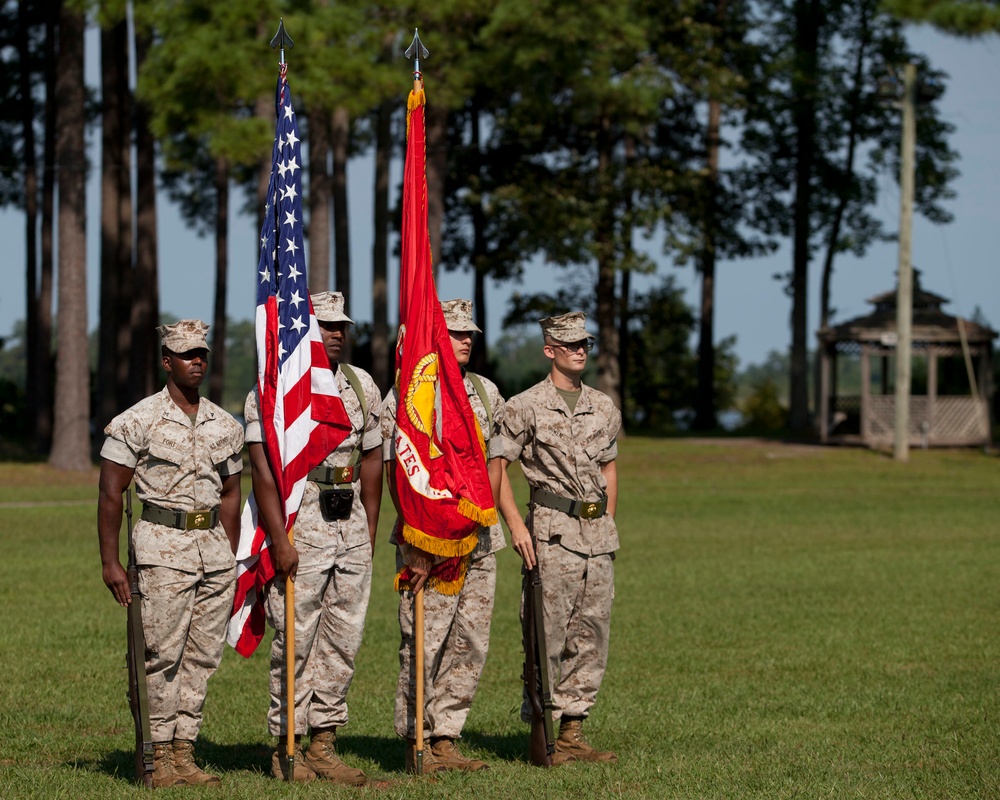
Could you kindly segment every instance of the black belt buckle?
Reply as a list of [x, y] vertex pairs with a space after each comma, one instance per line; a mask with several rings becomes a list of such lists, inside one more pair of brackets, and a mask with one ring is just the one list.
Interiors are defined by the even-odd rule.
[[353, 489], [331, 489], [320, 491], [319, 498], [320, 510], [325, 521], [329, 522], [345, 520], [350, 518], [353, 506], [354, 493]]

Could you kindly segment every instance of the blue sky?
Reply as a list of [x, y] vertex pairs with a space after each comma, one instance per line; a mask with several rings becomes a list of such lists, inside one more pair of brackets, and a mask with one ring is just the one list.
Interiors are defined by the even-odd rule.
[[[961, 156], [956, 199], [949, 204], [956, 221], [939, 227], [917, 216], [914, 221], [913, 263], [921, 272], [922, 286], [951, 299], [948, 312], [969, 317], [977, 307], [993, 327], [1000, 327], [1000, 273], [994, 260], [1000, 253], [1000, 204], [995, 196], [1000, 183], [1000, 39], [960, 40], [923, 27], [910, 29], [911, 44], [951, 76], [941, 105], [945, 118], [957, 127], [951, 143]], [[743, 365], [762, 361], [771, 350], [787, 350], [790, 340], [790, 300], [772, 275], [790, 270], [791, 248], [785, 246], [767, 258], [720, 263], [717, 276], [717, 340], [733, 334], [737, 337], [736, 351]], [[187, 229], [165, 197], [159, 198], [161, 310], [178, 316], [211, 319], [214, 294], [213, 242]], [[894, 287], [897, 258], [896, 244], [874, 245], [862, 259], [842, 255], [836, 263], [831, 297], [839, 321], [867, 312], [866, 299]], [[373, 167], [370, 158], [349, 163], [351, 217], [366, 223], [352, 225], [352, 317], [359, 322], [371, 320], [370, 268]], [[236, 217], [231, 230], [228, 314], [235, 320], [253, 317], [257, 233], [250, 217]], [[0, 232], [7, 244], [3, 288], [0, 294], [0, 337], [11, 333], [16, 320], [24, 318], [24, 271], [23, 216], [16, 211], [0, 210]], [[96, 323], [99, 257], [99, 173], [94, 169], [88, 191], [88, 295], [90, 327]], [[495, 339], [511, 292], [550, 289], [559, 275], [539, 268], [520, 285], [490, 286], [489, 336]], [[898, 227], [899, 193], [895, 180], [884, 179], [877, 211], [891, 231]], [[672, 273], [686, 292], [688, 302], [697, 308], [700, 283], [692, 268], [674, 268], [664, 256], [658, 274]], [[442, 299], [472, 295], [472, 279], [468, 273], [442, 273], [439, 290]], [[817, 323], [820, 267], [817, 259], [810, 272], [808, 325], [811, 333]], [[390, 316], [396, 317], [396, 263], [390, 263]], [[98, 83], [96, 59], [88, 57], [87, 82]], [[92, 30], [87, 42], [90, 53], [96, 53], [97, 38]], [[399, 179], [397, 163], [393, 180]]]

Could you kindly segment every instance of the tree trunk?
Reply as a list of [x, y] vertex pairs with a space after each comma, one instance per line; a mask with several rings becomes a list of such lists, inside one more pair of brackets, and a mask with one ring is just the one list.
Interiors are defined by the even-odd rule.
[[[618, 329], [617, 352], [621, 398], [621, 410], [625, 410], [626, 398], [630, 396], [629, 375], [630, 365], [628, 355], [629, 340], [631, 269], [622, 269], [620, 301], [618, 311]], [[635, 137], [630, 134], [625, 136], [625, 174], [623, 182], [624, 200], [624, 219], [621, 237], [623, 250], [627, 253], [626, 260], [632, 262], [634, 254], [632, 243], [633, 227], [632, 222], [633, 204], [633, 192], [628, 172], [636, 157]]]
[[828, 237], [821, 282], [820, 325], [821, 330], [829, 325], [831, 312], [830, 301], [833, 265], [836, 254], [838, 239], [853, 183], [853, 169], [857, 144], [860, 108], [864, 86], [864, 65], [870, 40], [866, 5], [862, 10], [861, 26], [863, 31], [859, 42], [855, 61], [851, 93], [846, 153], [842, 181], [840, 182], [836, 208]]
[[790, 364], [790, 397], [789, 426], [795, 434], [809, 433], [811, 426], [808, 393], [808, 354], [807, 335], [808, 271], [810, 256], [810, 219], [816, 123], [817, 55], [820, 10], [818, 0], [797, 0], [795, 7], [796, 35], [796, 65], [792, 83], [796, 152], [795, 196], [793, 213], [794, 231], [792, 283], [792, 342]]
[[[615, 247], [614, 208], [609, 201], [596, 222], [595, 233], [598, 275], [596, 284], [598, 339], [596, 388], [608, 395], [618, 409], [622, 410], [622, 402], [620, 378], [618, 331], [616, 324], [616, 297], [615, 286], [616, 266], [614, 257]], [[607, 133], [611, 126], [610, 120], [604, 119], [600, 133], [598, 179], [599, 190], [608, 198], [612, 193], [612, 183], [610, 176], [613, 156], [610, 138]]]
[[[25, 343], [27, 409], [37, 409], [39, 404], [39, 371], [45, 366], [33, 355], [39, 351], [38, 294], [38, 252], [37, 241], [38, 219], [38, 190], [36, 144], [34, 132], [34, 120], [35, 108], [31, 92], [32, 75], [29, 66], [32, 58], [28, 48], [31, 4], [22, 1], [18, 6], [18, 55], [20, 64], [19, 102], [21, 113], [21, 126], [24, 139], [25, 213], [26, 336]], [[27, 421], [29, 438], [34, 448], [39, 449], [37, 417], [29, 411]]]
[[101, 179], [101, 242], [99, 322], [99, 337], [95, 418], [96, 424], [95, 436], [99, 440], [101, 431], [124, 406], [124, 391], [129, 363], [129, 337], [123, 334], [130, 321], [129, 273], [131, 269], [131, 211], [128, 197], [129, 185], [129, 116], [124, 97], [127, 93], [128, 69], [127, 25], [123, 21], [101, 32], [102, 156]]
[[375, 147], [373, 271], [373, 323], [371, 344], [372, 362], [372, 376], [384, 397], [391, 385], [392, 367], [390, 361], [387, 313], [388, 240], [390, 228], [389, 195], [390, 165], [393, 145], [392, 136], [392, 104], [383, 102], [376, 113], [376, 138]]
[[470, 146], [475, 155], [475, 170], [480, 196], [471, 209], [473, 229], [473, 248], [471, 260], [474, 280], [473, 303], [476, 324], [483, 332], [474, 338], [469, 365], [472, 371], [481, 374], [486, 373], [488, 366], [487, 315], [486, 300], [486, 261], [487, 253], [486, 228], [486, 216], [483, 206], [482, 177], [482, 156], [480, 146], [480, 119], [479, 108], [474, 106], [470, 113], [470, 123], [471, 131]]
[[445, 108], [430, 104], [426, 110], [427, 193], [428, 224], [432, 255], [433, 273], [436, 282], [439, 275], [439, 260], [441, 256], [442, 232], [444, 217], [444, 193], [447, 174], [448, 112]]
[[[339, 107], [332, 113], [331, 124], [331, 144], [333, 155], [332, 185], [335, 251], [335, 280], [337, 290], [343, 293], [345, 298], [345, 311], [349, 316], [352, 307], [351, 292], [350, 233], [348, 209], [347, 163], [349, 151], [350, 127], [350, 116], [346, 107]], [[345, 340], [342, 355], [344, 362], [350, 362], [353, 342], [349, 335]]]
[[91, 466], [89, 429], [90, 415], [86, 280], [86, 190], [84, 51], [84, 15], [62, 6], [59, 16], [59, 44], [56, 71], [56, 99], [60, 114], [56, 146], [59, 195], [58, 230], [58, 297], [59, 319], [53, 443], [49, 463], [56, 468], [84, 471]]
[[225, 159], [217, 158], [215, 164], [216, 218], [215, 233], [216, 255], [216, 282], [212, 338], [211, 367], [209, 378], [209, 399], [220, 406], [223, 401], [224, 376], [226, 367], [226, 305], [228, 266], [228, 222], [229, 200], [229, 168]]
[[631, 270], [622, 270], [621, 289], [618, 319], [618, 362], [620, 373], [620, 382], [622, 397], [622, 407], [624, 411], [625, 397], [630, 397], [634, 401], [640, 399], [630, 395], [630, 388], [628, 384], [629, 368], [628, 358], [629, 354], [629, 335], [628, 328], [630, 317]]
[[330, 123], [328, 111], [318, 108], [308, 116], [309, 160], [309, 262], [309, 288], [312, 293], [329, 291], [331, 270], [330, 257], [331, 184], [328, 166], [328, 159], [330, 151]]
[[695, 414], [692, 426], [697, 430], [711, 430], [717, 426], [715, 388], [714, 311], [714, 301], [716, 254], [717, 207], [716, 198], [718, 187], [719, 157], [719, 128], [721, 116], [721, 103], [713, 97], [709, 102], [709, 116], [707, 134], [707, 155], [706, 198], [703, 247], [700, 267], [702, 283], [698, 354], [698, 373]]
[[135, 278], [133, 267], [134, 242], [133, 235], [132, 169], [131, 158], [133, 112], [129, 81], [129, 53], [128, 24], [123, 20], [115, 29], [114, 47], [118, 57], [116, 68], [117, 111], [119, 116], [118, 157], [118, 228], [117, 267], [121, 280], [118, 295], [121, 310], [117, 313], [117, 349], [116, 396], [121, 407], [126, 408], [131, 394], [130, 357], [132, 346], [131, 306], [134, 302]]
[[609, 254], [603, 254], [598, 258], [597, 301], [597, 318], [599, 347], [597, 353], [597, 388], [609, 396], [617, 408], [622, 409], [622, 400], [620, 390], [620, 372], [618, 358], [618, 331], [616, 324], [615, 266]]
[[[158, 273], [158, 239], [155, 174], [155, 142], [149, 126], [149, 109], [141, 102], [136, 104], [136, 257], [131, 317], [132, 341], [130, 367], [132, 377], [130, 404], [155, 392], [160, 359], [159, 343], [155, 331], [159, 321]], [[141, 68], [150, 47], [151, 38], [149, 34], [136, 32], [135, 45], [137, 68]]]
[[38, 404], [35, 408], [36, 440], [39, 454], [48, 452], [51, 444], [53, 423], [53, 379], [54, 373], [53, 338], [54, 227], [57, 110], [58, 106], [56, 91], [57, 34], [58, 7], [48, 15], [46, 22], [45, 67], [46, 100], [43, 151], [41, 247], [41, 258], [38, 295], [37, 299], [38, 331], [36, 350], [31, 351], [33, 358], [38, 362], [37, 389]]

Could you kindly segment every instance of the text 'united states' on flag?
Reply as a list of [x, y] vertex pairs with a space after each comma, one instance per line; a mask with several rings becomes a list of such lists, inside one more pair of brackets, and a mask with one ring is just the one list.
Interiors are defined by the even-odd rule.
[[[333, 451], [350, 432], [350, 423], [331, 370], [310, 300], [304, 249], [301, 189], [302, 161], [297, 119], [283, 64], [276, 92], [276, 131], [266, 209], [260, 239], [255, 326], [258, 368], [257, 399], [265, 451], [285, 515], [286, 534], [292, 528], [302, 499], [308, 472]], [[228, 642], [241, 654], [249, 657], [264, 636], [265, 621], [263, 603], [265, 588], [275, 573], [269, 550], [270, 540], [259, 519], [256, 501], [252, 491], [243, 510], [237, 558], [237, 589], [227, 635]]]

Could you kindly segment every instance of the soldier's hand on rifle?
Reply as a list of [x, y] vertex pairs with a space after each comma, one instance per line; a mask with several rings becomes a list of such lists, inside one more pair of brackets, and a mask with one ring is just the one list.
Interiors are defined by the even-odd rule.
[[111, 592], [116, 602], [123, 607], [127, 607], [131, 601], [131, 593], [126, 571], [118, 561], [104, 565], [102, 569], [102, 576], [106, 585]]
[[431, 554], [417, 547], [411, 547], [406, 555], [406, 561], [409, 568], [414, 577], [413, 586], [413, 591], [417, 592], [425, 585], [434, 562], [434, 556]]
[[510, 525], [512, 546], [522, 559], [526, 570], [530, 570], [534, 568], [535, 564], [535, 555], [533, 546], [531, 536], [526, 526], [518, 518], [515, 523]]
[[277, 576], [283, 580], [290, 577], [293, 582], [296, 576], [299, 559], [297, 551], [286, 539], [282, 543], [277, 540], [272, 542], [272, 560]]

